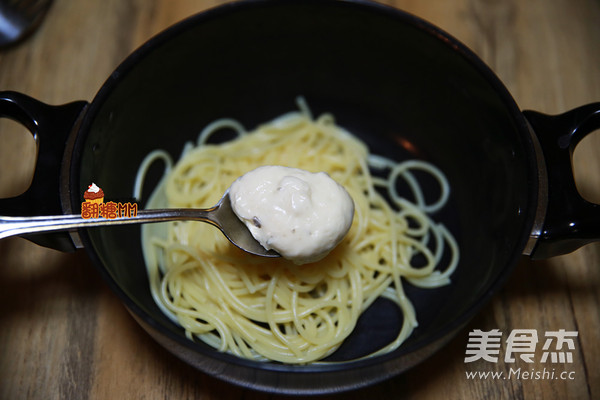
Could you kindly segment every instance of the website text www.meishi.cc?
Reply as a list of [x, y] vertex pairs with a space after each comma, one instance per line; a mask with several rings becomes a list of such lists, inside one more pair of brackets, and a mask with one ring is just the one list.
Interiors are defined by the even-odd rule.
[[501, 380], [513, 379], [524, 380], [575, 380], [575, 371], [558, 371], [555, 369], [544, 368], [540, 370], [532, 369], [526, 369], [521, 367], [517, 368], [512, 367], [507, 371], [465, 371], [466, 379]]

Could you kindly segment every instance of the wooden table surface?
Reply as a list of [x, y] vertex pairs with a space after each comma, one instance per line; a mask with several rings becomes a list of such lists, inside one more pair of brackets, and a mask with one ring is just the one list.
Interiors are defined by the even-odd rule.
[[[0, 399], [274, 399], [280, 397], [244, 390], [205, 375], [180, 362], [155, 343], [131, 318], [114, 294], [107, 288], [83, 251], [67, 254], [39, 247], [19, 237], [0, 241]], [[591, 244], [569, 255], [535, 263], [524, 257], [504, 289], [444, 350], [406, 374], [366, 389], [325, 397], [333, 399], [392, 398], [437, 399], [600, 399], [600, 244]], [[600, 99], [600, 2], [596, 0], [439, 0], [433, 1], [391, 0], [386, 3], [418, 15], [449, 32], [475, 51], [503, 80], [522, 109], [533, 109], [547, 113], [558, 113]], [[76, 100], [91, 100], [106, 78], [127, 55], [153, 35], [189, 15], [224, 2], [214, 0], [55, 0], [45, 21], [36, 33], [18, 46], [0, 51], [0, 90], [18, 90], [53, 105]], [[502, 330], [504, 339], [517, 329], [532, 329], [540, 336], [533, 364], [504, 362], [503, 356], [507, 345], [503, 343], [498, 362], [465, 362], [465, 352], [470, 330]], [[33, 140], [17, 123], [0, 118], [0, 197], [26, 186], [34, 152]], [[586, 198], [600, 203], [600, 131], [586, 138], [575, 152], [576, 176], [580, 190]], [[540, 358], [545, 332], [562, 330], [578, 333], [572, 352], [573, 363], [542, 363]], [[500, 379], [480, 377], [468, 378], [467, 373], [508, 371], [521, 367], [521, 375]]]

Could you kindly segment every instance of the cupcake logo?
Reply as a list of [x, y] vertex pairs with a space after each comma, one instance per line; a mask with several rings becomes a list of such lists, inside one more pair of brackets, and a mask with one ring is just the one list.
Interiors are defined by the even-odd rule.
[[104, 199], [104, 193], [102, 189], [98, 187], [95, 183], [92, 183], [92, 184], [88, 186], [88, 190], [84, 192], [84, 198], [86, 202], [99, 203], [103, 203]]
[[82, 218], [86, 219], [95, 218], [104, 218], [111, 219], [131, 217], [135, 217], [137, 214], [137, 204], [128, 202], [124, 203], [110, 201], [104, 202], [105, 193], [99, 186], [92, 182], [85, 191], [83, 195], [84, 202], [82, 202], [81, 213]]

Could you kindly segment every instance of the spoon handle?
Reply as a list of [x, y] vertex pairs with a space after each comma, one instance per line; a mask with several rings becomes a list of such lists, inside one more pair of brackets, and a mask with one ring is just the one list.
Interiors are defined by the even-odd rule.
[[213, 212], [217, 208], [213, 207], [208, 209], [164, 209], [142, 210], [138, 211], [136, 216], [112, 218], [91, 218], [87, 219], [77, 214], [68, 215], [46, 216], [20, 217], [0, 216], [0, 239], [12, 236], [37, 233], [70, 230], [78, 228], [93, 227], [113, 225], [138, 224], [156, 222], [162, 222], [178, 220], [192, 220], [206, 222], [218, 227], [218, 223], [214, 218]]

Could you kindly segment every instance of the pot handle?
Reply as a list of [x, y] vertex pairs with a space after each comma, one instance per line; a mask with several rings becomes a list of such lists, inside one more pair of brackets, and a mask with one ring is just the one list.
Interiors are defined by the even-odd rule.
[[[23, 193], [16, 197], [0, 199], [0, 216], [24, 216], [57, 215], [64, 213], [61, 197], [61, 171], [70, 133], [77, 127], [87, 105], [87, 101], [79, 101], [57, 106], [49, 105], [23, 94], [12, 91], [0, 91], [0, 117], [12, 119], [24, 125], [32, 134], [36, 143], [37, 155], [35, 170], [30, 187]], [[49, 234], [27, 236], [30, 240], [41, 245], [64, 251], [73, 251], [75, 247], [68, 233], [55, 233]]]
[[546, 215], [541, 233], [531, 254], [531, 259], [543, 259], [569, 253], [588, 243], [600, 240], [600, 205], [589, 202], [582, 198], [575, 185], [572, 162], [573, 153], [577, 144], [587, 135], [600, 128], [600, 102], [586, 105], [558, 115], [547, 115], [533, 111], [524, 111], [523, 113], [529, 122], [539, 140], [545, 160], [548, 180], [548, 199]]

